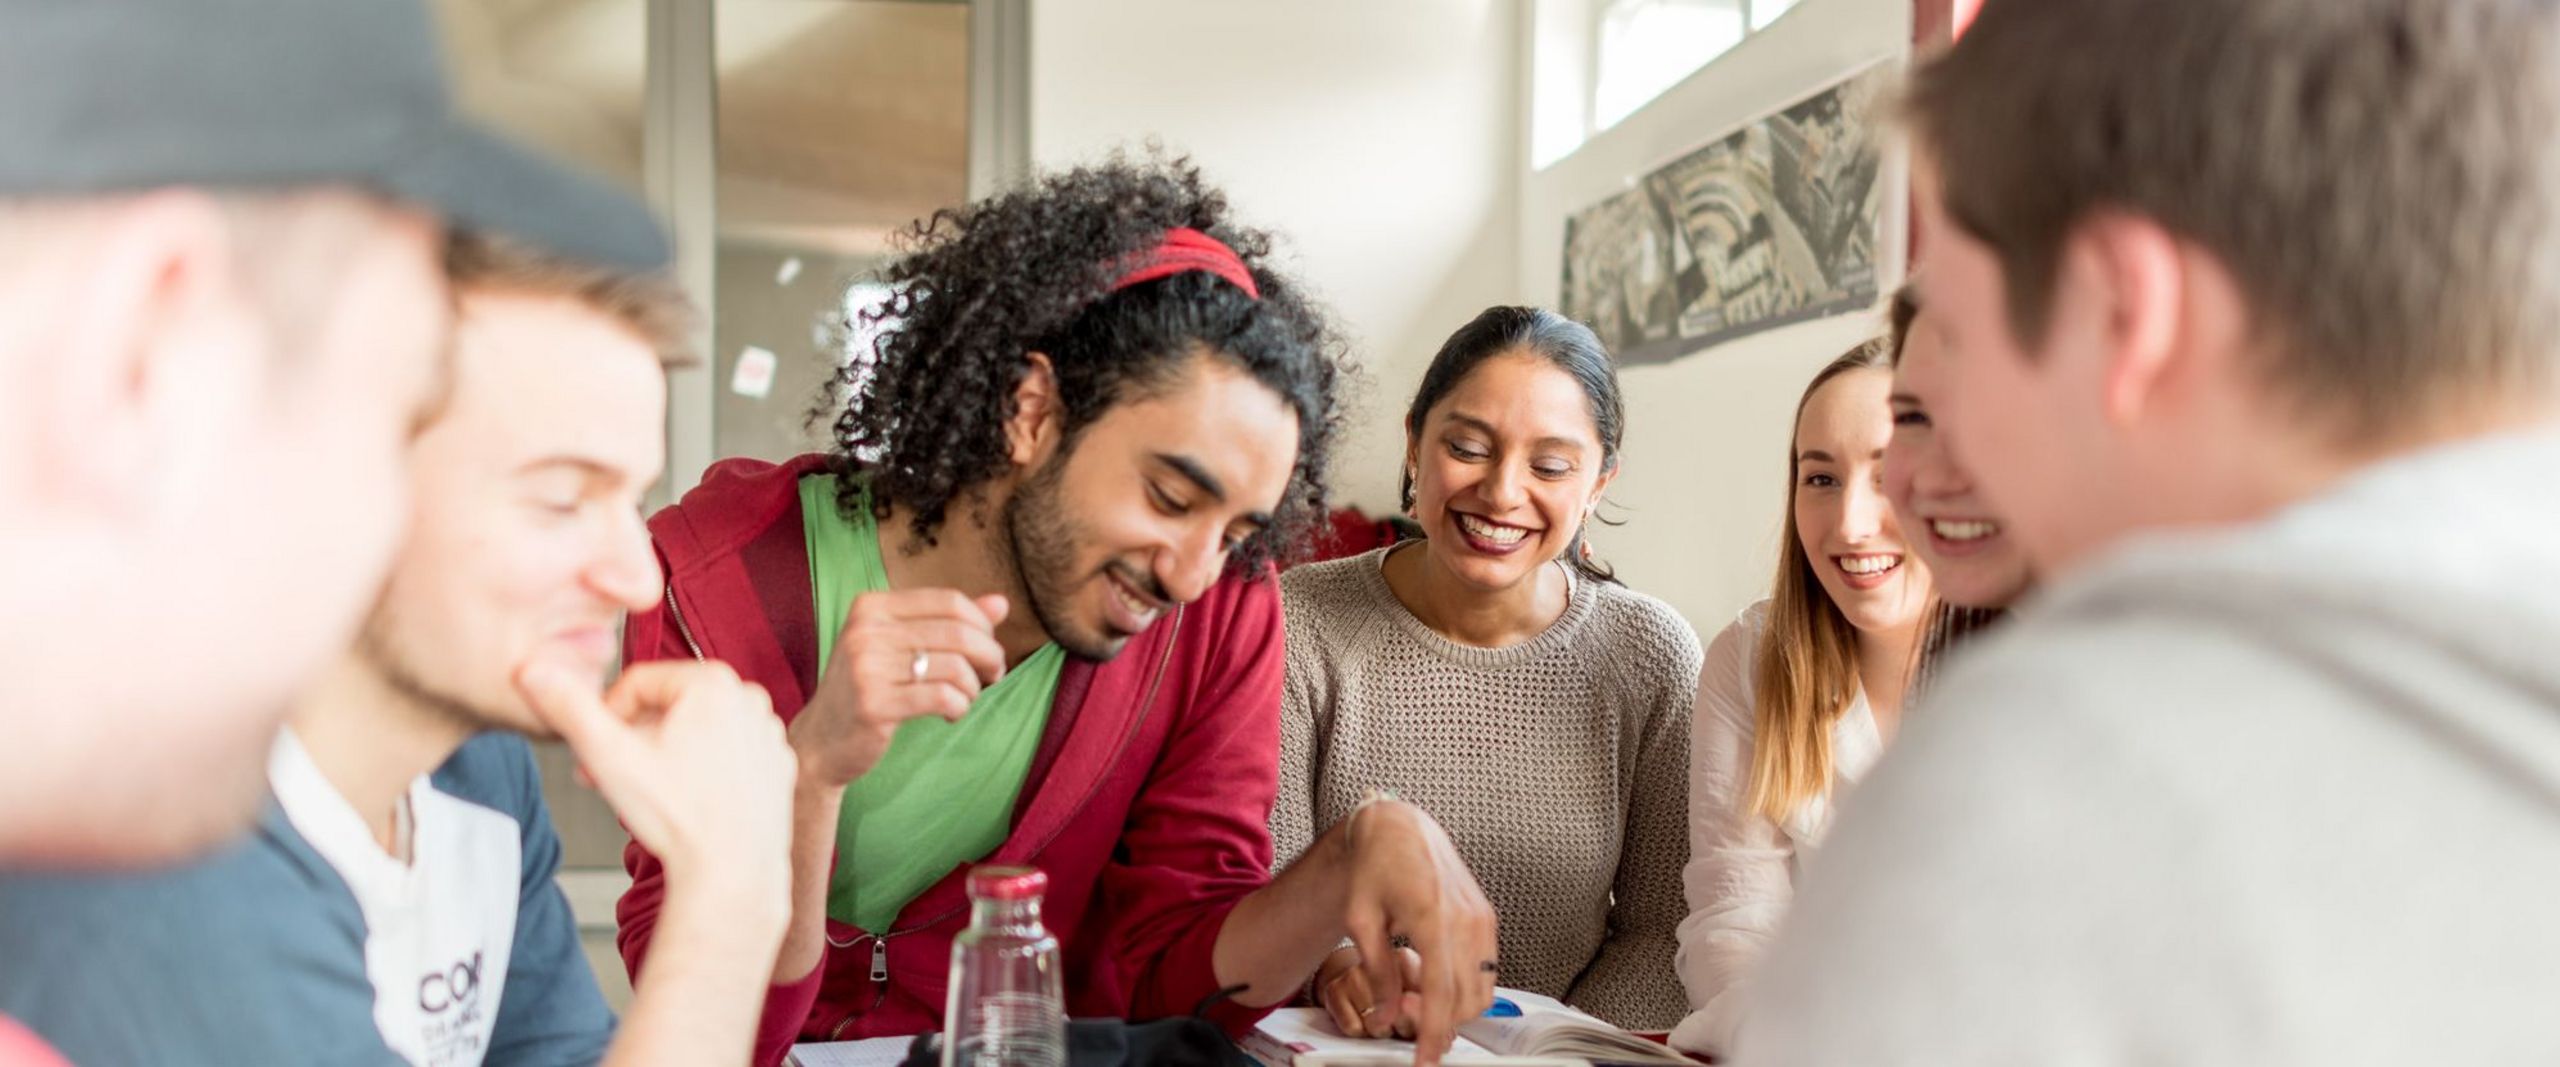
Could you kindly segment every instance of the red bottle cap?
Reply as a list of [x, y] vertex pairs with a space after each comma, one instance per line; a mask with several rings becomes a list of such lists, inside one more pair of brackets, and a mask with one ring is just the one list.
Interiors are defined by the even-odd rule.
[[972, 869], [967, 877], [967, 892], [973, 898], [1004, 900], [1027, 900], [1040, 898], [1048, 887], [1045, 873], [1035, 868], [1016, 866], [980, 866]]

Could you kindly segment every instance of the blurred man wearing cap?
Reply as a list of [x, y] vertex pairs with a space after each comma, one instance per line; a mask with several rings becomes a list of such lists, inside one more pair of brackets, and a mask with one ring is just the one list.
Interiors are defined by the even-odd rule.
[[[0, 346], [0, 685], [0, 863], [57, 865], [128, 864], [196, 854], [248, 825], [256, 811], [268, 749], [290, 694], [348, 639], [391, 557], [405, 511], [404, 447], [436, 397], [450, 311], [436, 264], [440, 222], [452, 220], [602, 262], [644, 269], [664, 259], [663, 242], [639, 206], [463, 125], [452, 113], [423, 11], [410, 0], [27, 0], [0, 10]], [[52, 1059], [0, 1017], [0, 1064]], [[0, 971], [22, 973], [46, 962], [7, 956]]]
[[0, 7], [0, 262], [0, 604], [0, 735], [0, 861], [48, 864], [128, 863], [199, 852], [249, 823], [283, 700], [351, 634], [391, 556], [404, 511], [403, 448], [434, 396], [450, 310], [437, 267], [438, 219], [451, 219], [608, 262], [648, 268], [664, 258], [663, 242], [640, 206], [469, 128], [451, 113], [424, 14], [414, 2], [41, 0]]
[[[509, 241], [467, 236], [452, 240], [446, 263], [458, 305], [452, 393], [412, 450], [416, 512], [386, 588], [355, 642], [300, 696], [268, 764], [276, 803], [249, 841], [173, 871], [0, 875], [0, 958], [34, 965], [0, 972], [0, 1006], [85, 1063], [470, 1064], [716, 1063], [745, 1057], [788, 912], [788, 837], [795, 762], [765, 694], [719, 663], [665, 662], [635, 666], [600, 698], [593, 682], [614, 660], [619, 616], [655, 604], [664, 587], [637, 507], [662, 465], [665, 388], [660, 359], [687, 357], [685, 299], [664, 278], [593, 267]], [[556, 876], [560, 851], [526, 734], [564, 736], [632, 833], [669, 865], [660, 939], [682, 962], [643, 975], [618, 1041]]]

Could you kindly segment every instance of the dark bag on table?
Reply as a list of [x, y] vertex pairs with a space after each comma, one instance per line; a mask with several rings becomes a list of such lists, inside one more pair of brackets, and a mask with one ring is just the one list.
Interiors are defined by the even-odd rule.
[[[1070, 1020], [1067, 1027], [1067, 1067], [1255, 1067], [1218, 1025], [1193, 1015], [1138, 1024], [1107, 1018]], [[942, 1035], [934, 1033], [918, 1036], [910, 1048], [904, 1067], [940, 1067]]]

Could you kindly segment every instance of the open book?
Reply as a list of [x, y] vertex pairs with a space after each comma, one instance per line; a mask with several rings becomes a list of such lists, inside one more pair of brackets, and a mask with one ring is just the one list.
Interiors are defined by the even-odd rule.
[[906, 1036], [897, 1036], [853, 1041], [795, 1044], [786, 1062], [786, 1067], [897, 1067], [907, 1061], [909, 1050], [917, 1038]]
[[[1456, 1067], [1578, 1067], [1590, 1063], [1689, 1065], [1693, 1062], [1669, 1048], [1627, 1032], [1546, 996], [1501, 988], [1495, 1012], [1464, 1024], [1445, 1062]], [[1411, 1064], [1413, 1047], [1406, 1041], [1353, 1039], [1342, 1035], [1322, 1008], [1290, 1008], [1272, 1013], [1242, 1043], [1243, 1051], [1266, 1067], [1375, 1067], [1388, 1063]]]
[[[1631, 1033], [1547, 996], [1511, 989], [1498, 989], [1496, 1011], [1460, 1025], [1460, 1035], [1472, 1043], [1509, 1056], [1555, 1058], [1604, 1063], [1691, 1065], [1693, 1061], [1666, 1046]], [[1518, 1009], [1514, 1016], [1502, 1007], [1505, 1003]]]

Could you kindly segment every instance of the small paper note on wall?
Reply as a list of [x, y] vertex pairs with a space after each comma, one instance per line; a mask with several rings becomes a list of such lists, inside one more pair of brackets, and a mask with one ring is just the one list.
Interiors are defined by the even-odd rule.
[[750, 344], [742, 350], [735, 364], [730, 384], [731, 391], [739, 395], [761, 400], [769, 396], [773, 388], [779, 359], [773, 351]]

